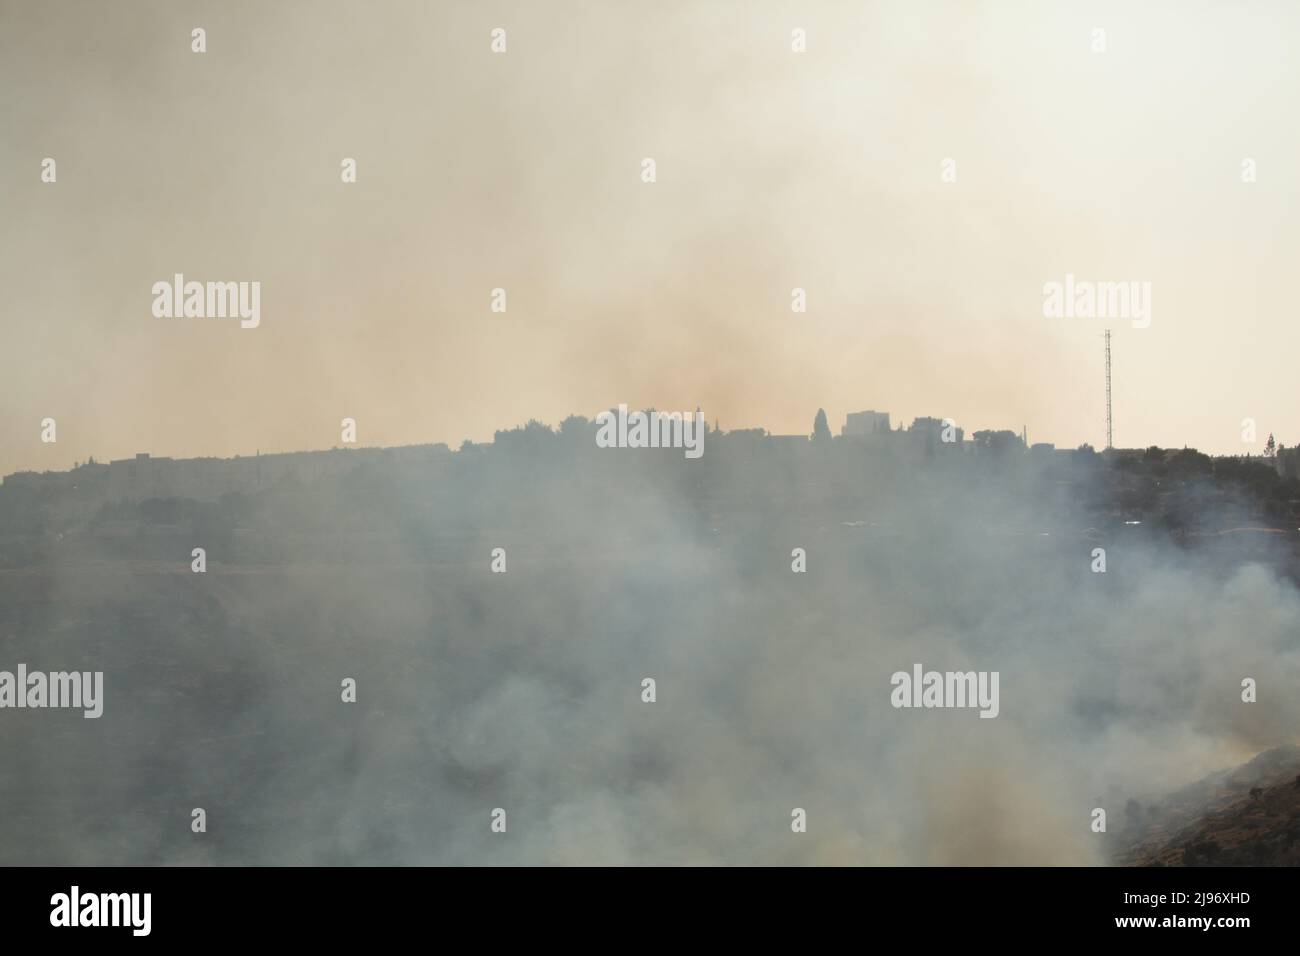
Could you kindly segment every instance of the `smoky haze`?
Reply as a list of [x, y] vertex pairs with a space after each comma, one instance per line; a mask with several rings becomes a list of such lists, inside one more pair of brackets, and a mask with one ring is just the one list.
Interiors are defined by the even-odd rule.
[[[6, 198], [0, 242], [4, 348], [0, 349], [0, 474], [150, 453], [186, 457], [331, 447], [343, 416], [357, 419], [363, 445], [486, 439], [504, 424], [608, 406], [704, 407], [725, 426], [805, 432], [807, 408], [889, 407], [903, 417], [959, 407], [968, 427], [1028, 426], [1030, 435], [1070, 446], [1103, 440], [1101, 320], [1043, 318], [1043, 284], [1065, 277], [1153, 283], [1151, 328], [1115, 321], [1117, 443], [1258, 453], [1269, 430], [1289, 445], [1297, 410], [1290, 382], [1289, 251], [1296, 245], [1295, 125], [1282, 122], [1299, 92], [1289, 58], [1300, 12], [1285, 2], [1246, 5], [971, 3], [666, 4], [490, 3], [2, 3], [0, 7], [0, 177]], [[150, 286], [179, 272], [196, 281], [261, 281], [264, 318], [255, 331], [212, 320], [153, 318]], [[508, 290], [508, 312], [489, 312], [491, 289]], [[40, 442], [40, 421], [59, 421], [58, 443]], [[507, 29], [507, 53], [490, 53], [492, 28]], [[42, 158], [58, 160], [57, 183], [40, 182]], [[207, 30], [207, 53], [189, 51], [193, 27]], [[808, 312], [791, 313], [791, 289], [807, 290]], [[792, 29], [807, 30], [807, 53], [790, 52]], [[357, 160], [357, 182], [339, 182], [344, 157]], [[657, 160], [657, 183], [640, 182], [643, 158]], [[1106, 53], [1091, 52], [1093, 29], [1106, 29]], [[1258, 182], [1240, 181], [1246, 157], [1258, 164]], [[940, 181], [944, 159], [955, 160], [956, 183]], [[1244, 417], [1259, 422], [1259, 436], [1243, 441]]]
[[[1297, 222], [1294, 52], [1300, 9], [1289, 4], [794, 3], [0, 2], [0, 474], [34, 471], [0, 487], [0, 669], [104, 671], [104, 712], [0, 710], [0, 864], [1109, 864], [1116, 838], [1089, 830], [1092, 809], [1120, 810], [1297, 739], [1300, 667], [1294, 474], [1269, 486], [1273, 533], [1245, 546], [1218, 534], [1262, 520], [1213, 470], [1181, 478], [1177, 509], [1154, 476], [1139, 507], [1119, 459], [865, 444], [777, 442], [742, 429], [807, 436], [815, 410], [889, 409], [899, 421], [950, 412], [965, 429], [1006, 428], [1068, 448], [1103, 441], [1102, 329], [1114, 332], [1116, 444], [1258, 454], [1269, 432], [1294, 445], [1292, 279]], [[110, 493], [99, 467], [138, 455], [230, 458], [338, 446], [344, 418], [374, 455], [337, 474], [299, 473], [220, 495]], [[704, 412], [712, 430], [698, 462], [676, 450], [598, 449], [587, 420], [496, 431], [618, 406]], [[1043, 284], [1066, 279], [1151, 282], [1151, 326], [1043, 316]], [[151, 287], [179, 273], [194, 281], [260, 282], [261, 324], [153, 315]], [[891, 674], [925, 670], [999, 672], [1000, 713], [893, 708]], [[377, 449], [447, 444], [418, 467]], [[808, 833], [791, 832], [791, 809], [807, 810]], [[1241, 701], [1245, 677], [1259, 680], [1259, 702]], [[807, 53], [791, 53], [792, 29], [807, 30]], [[508, 832], [489, 831], [496, 807], [508, 811]]]
[[[592, 424], [573, 418], [557, 432], [531, 424], [411, 471], [376, 461], [315, 482], [287, 478], [257, 494], [225, 496], [218, 504], [162, 498], [114, 504], [39, 541], [13, 531], [37, 509], [5, 488], [5, 663], [105, 671], [105, 716], [6, 710], [0, 856], [5, 863], [655, 863], [1106, 864], [1128, 798], [1145, 801], [1265, 749], [1296, 741], [1300, 611], [1287, 545], [1267, 541], [1250, 553], [1177, 543], [1168, 526], [1207, 537], [1243, 519], [1216, 484], [1194, 477], [1155, 527], [1122, 522], [1112, 465], [1089, 453], [1004, 454], [917, 444], [904, 432], [872, 442], [806, 442], [785, 452], [759, 435], [709, 433], [698, 462], [673, 449], [597, 448]], [[974, 709], [894, 709], [890, 676], [918, 664], [937, 671], [999, 671], [999, 716], [983, 720]], [[1093, 807], [1112, 813], [1111, 835], [1090, 832]], [[1242, 703], [1241, 678], [1259, 681], [1259, 703]], [[207, 811], [208, 832], [190, 833], [191, 808]], [[204, 545], [207, 572], [191, 572], [190, 548]], [[791, 833], [792, 809], [807, 810], [808, 833]], [[507, 810], [507, 833], [489, 831], [492, 809]], [[342, 702], [342, 679], [356, 680], [357, 703]], [[505, 573], [491, 571], [492, 549], [505, 549]], [[793, 572], [792, 549], [805, 549], [807, 572]], [[656, 680], [656, 701], [642, 701], [643, 679]], [[1093, 571], [1096, 547], [1107, 550], [1106, 573]]]

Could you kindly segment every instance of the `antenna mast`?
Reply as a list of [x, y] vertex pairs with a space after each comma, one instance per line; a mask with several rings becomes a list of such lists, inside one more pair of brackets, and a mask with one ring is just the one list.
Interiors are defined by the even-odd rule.
[[1112, 415], [1111, 388], [1111, 335], [1110, 330], [1105, 330], [1105, 392], [1106, 414], [1106, 438], [1105, 449], [1113, 448], [1112, 435], [1113, 420]]

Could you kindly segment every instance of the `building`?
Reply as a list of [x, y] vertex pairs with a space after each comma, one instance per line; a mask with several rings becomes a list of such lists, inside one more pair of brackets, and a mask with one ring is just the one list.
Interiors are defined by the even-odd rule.
[[891, 428], [889, 412], [865, 411], [848, 413], [844, 424], [841, 429], [841, 437], [858, 437], [890, 432]]
[[940, 419], [932, 417], [916, 417], [907, 432], [923, 441], [929, 448], [938, 445], [950, 445], [956, 448], [962, 448], [965, 435], [964, 429], [958, 427], [948, 419]]

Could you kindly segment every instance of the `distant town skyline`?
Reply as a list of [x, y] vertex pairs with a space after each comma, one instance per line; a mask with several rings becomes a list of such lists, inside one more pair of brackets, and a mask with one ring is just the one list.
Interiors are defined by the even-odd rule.
[[[89, 455], [63, 468], [35, 469], [22, 468], [0, 474], [0, 478], [12, 475], [69, 471], [81, 466], [119, 464], [143, 460], [170, 462], [190, 462], [211, 459], [223, 461], [245, 460], [260, 457], [292, 457], [319, 455], [333, 451], [392, 452], [414, 455], [414, 461], [432, 449], [445, 448], [448, 453], [456, 451], [467, 441], [477, 445], [492, 445], [495, 434], [521, 428], [535, 421], [558, 433], [563, 421], [571, 416], [565, 416], [558, 422], [542, 422], [535, 418], [501, 426], [483, 441], [467, 438], [458, 441], [428, 440], [389, 445], [364, 444], [359, 442], [337, 441], [330, 445], [277, 450], [259, 449], [222, 455], [209, 453], [178, 455], [145, 450], [119, 455]], [[857, 438], [877, 433], [915, 432], [919, 426], [926, 434], [939, 434], [948, 419], [938, 416], [913, 416], [908, 420], [894, 418], [890, 412], [876, 409], [863, 409], [846, 413], [841, 424], [831, 426], [832, 438]], [[1025, 449], [1044, 444], [1066, 452], [1087, 445], [1099, 452], [1106, 449], [1103, 443], [1060, 444], [1045, 436], [1036, 436], [1024, 426], [1017, 428], [1010, 425], [965, 427], [952, 418], [953, 442], [970, 444], [973, 435], [982, 431], [1009, 432], [1024, 440]], [[724, 434], [760, 430], [772, 438], [784, 440], [799, 437], [813, 438], [812, 426], [806, 431], [779, 432], [761, 425], [747, 425], [731, 428], [701, 412], [708, 432], [718, 431]], [[601, 412], [591, 415], [572, 413], [586, 419], [595, 440]], [[1257, 456], [1268, 450], [1266, 435], [1263, 448], [1258, 451], [1228, 452], [1228, 456]], [[1150, 445], [1118, 445], [1118, 451], [1141, 451]], [[1193, 446], [1160, 446], [1170, 449]], [[1275, 443], [1275, 450], [1284, 446]]]

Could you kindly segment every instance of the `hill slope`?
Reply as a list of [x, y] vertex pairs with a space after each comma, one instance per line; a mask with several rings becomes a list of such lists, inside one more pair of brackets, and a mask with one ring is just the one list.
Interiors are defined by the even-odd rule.
[[1238, 768], [1219, 772], [1174, 793], [1159, 803], [1146, 808], [1130, 803], [1124, 835], [1127, 844], [1116, 861], [1122, 864], [1140, 866], [1231, 865], [1300, 865], [1300, 747], [1290, 746], [1266, 751]]

